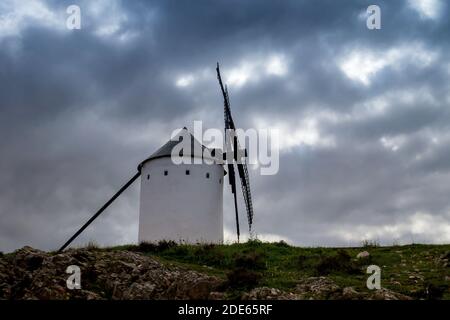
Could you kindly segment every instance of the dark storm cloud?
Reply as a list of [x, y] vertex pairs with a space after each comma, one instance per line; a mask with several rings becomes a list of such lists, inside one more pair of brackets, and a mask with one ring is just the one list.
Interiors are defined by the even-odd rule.
[[[406, 1], [378, 1], [382, 11], [382, 30], [368, 31], [363, 13], [371, 2], [317, 1], [234, 1], [63, 1], [31, 1], [27, 13], [17, 4], [0, 8], [0, 19], [11, 18], [0, 31], [0, 151], [0, 250], [11, 250], [25, 244], [54, 249], [132, 175], [138, 163], [168, 138], [172, 130], [202, 119], [205, 127], [222, 126], [222, 103], [214, 73], [215, 61], [221, 61], [224, 78], [229, 83], [233, 112], [240, 127], [253, 127], [259, 121], [280, 127], [291, 145], [281, 150], [279, 174], [263, 177], [256, 171], [251, 172], [256, 215], [256, 232], [262, 236], [284, 237], [298, 244], [316, 245], [357, 244], [363, 237], [377, 237], [384, 243], [395, 240], [450, 241], [443, 232], [449, 229], [448, 182], [450, 167], [447, 154], [450, 147], [449, 111], [450, 95], [448, 83], [450, 73], [448, 5], [441, 0], [440, 15], [426, 16]], [[139, 186], [134, 186], [89, 229], [78, 243], [94, 240], [106, 244], [136, 241]], [[66, 6], [79, 3], [82, 13], [82, 30], [65, 30]], [[343, 63], [360, 53], [364, 61], [356, 65], [356, 77], [366, 74], [366, 78], [352, 78], [344, 72]], [[234, 229], [228, 192], [225, 188], [225, 226], [231, 233]], [[270, 57], [277, 57], [286, 70], [270, 74], [266, 69]], [[435, 235], [414, 225], [417, 221], [426, 227], [441, 225]], [[385, 63], [376, 70], [365, 72], [364, 67], [381, 62]], [[318, 139], [302, 140], [309, 129]], [[184, 87], [176, 84], [183, 76], [190, 81]], [[233, 83], [233, 74], [247, 77]], [[309, 120], [316, 125], [306, 129]], [[319, 143], [327, 137], [332, 143]]]

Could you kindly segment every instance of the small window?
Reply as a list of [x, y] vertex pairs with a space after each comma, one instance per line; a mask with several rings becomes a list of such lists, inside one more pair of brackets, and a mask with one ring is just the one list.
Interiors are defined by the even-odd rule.
[[222, 180], [220, 177], [219, 182], [220, 185], [222, 181]]
[[167, 176], [168, 175], [168, 171], [166, 170], [164, 170], [164, 175]]
[[208, 173], [210, 172], [206, 173], [206, 178], [209, 179], [210, 177], [210, 173]]
[[151, 179], [150, 178], [150, 174], [147, 175], [147, 180]]
[[190, 170], [186, 170], [186, 175], [190, 175]]

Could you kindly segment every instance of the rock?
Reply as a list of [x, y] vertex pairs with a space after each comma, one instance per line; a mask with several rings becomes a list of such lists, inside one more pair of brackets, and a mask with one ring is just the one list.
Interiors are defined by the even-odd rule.
[[442, 255], [441, 255], [440, 259], [445, 260], [443, 259], [450, 260], [450, 251], [447, 252]]
[[342, 297], [343, 299], [356, 300], [361, 299], [362, 295], [353, 288], [351, 287], [345, 287], [342, 291]]
[[212, 300], [224, 300], [225, 298], [225, 294], [222, 292], [218, 292], [214, 291], [209, 294], [209, 299]]
[[113, 292], [113, 298], [119, 299], [136, 300], [144, 300], [153, 299], [154, 297], [155, 285], [154, 285], [150, 283], [135, 283], [131, 284], [130, 288], [121, 294], [117, 287], [116, 286]]
[[302, 297], [293, 293], [285, 292], [275, 288], [263, 287], [253, 288], [249, 293], [244, 293], [241, 297], [242, 300], [298, 300]]
[[299, 285], [297, 285], [296, 292], [300, 294], [302, 298], [323, 299], [334, 299], [341, 300], [339, 299], [354, 300], [410, 300], [411, 298], [396, 292], [383, 288], [376, 290], [365, 292], [359, 292], [352, 287], [346, 287], [342, 289], [331, 280], [324, 277], [312, 278], [303, 279]]
[[295, 292], [285, 292], [279, 289], [264, 287], [255, 288], [249, 292], [242, 294], [241, 299], [244, 300], [291, 300], [310, 299], [308, 300], [321, 299], [350, 300], [410, 300], [411, 298], [402, 294], [383, 288], [379, 290], [359, 292], [352, 287], [346, 287], [342, 289], [331, 280], [323, 277], [313, 278], [308, 278], [302, 279], [300, 284], [296, 287]]
[[368, 251], [361, 251], [363, 252], [359, 252], [356, 257], [358, 259], [367, 259], [370, 255]]
[[412, 300], [412, 298], [408, 296], [395, 292], [385, 288], [382, 288], [378, 290], [375, 290], [367, 296], [367, 299], [374, 300]]
[[16, 251], [15, 252], [14, 259], [15, 259], [14, 263], [29, 271], [32, 271], [40, 267], [46, 255], [45, 252], [26, 246]]
[[444, 267], [450, 267], [450, 251], [447, 252], [439, 257], [439, 259], [442, 263]]
[[336, 294], [341, 292], [340, 287], [334, 283], [331, 279], [324, 277], [311, 277], [300, 280], [295, 289], [295, 292], [299, 294], [303, 297], [311, 297], [311, 296], [315, 299], [323, 299], [332, 298]]
[[[223, 280], [197, 272], [163, 264], [151, 257], [134, 252], [79, 249], [70, 249], [61, 253], [53, 254], [48, 253], [28, 247], [24, 247], [9, 255], [0, 257], [0, 299], [81, 299], [85, 300], [98, 299], [208, 299], [211, 293], [221, 291]], [[66, 285], [66, 281], [69, 276], [65, 270], [70, 265], [76, 265], [80, 267], [81, 273], [81, 289], [69, 290]]]
[[351, 287], [347, 287], [342, 290], [342, 296], [337, 298], [355, 300], [411, 300], [412, 298], [408, 296], [386, 289], [387, 288], [382, 288], [378, 290], [372, 290], [368, 292], [359, 292]]
[[195, 279], [192, 281], [186, 283], [186, 288], [184, 294], [180, 294], [181, 298], [186, 299], [193, 299], [197, 300], [210, 298], [209, 297], [210, 292], [216, 291], [218, 287], [222, 284], [222, 280], [218, 278], [209, 277], [202, 279]]

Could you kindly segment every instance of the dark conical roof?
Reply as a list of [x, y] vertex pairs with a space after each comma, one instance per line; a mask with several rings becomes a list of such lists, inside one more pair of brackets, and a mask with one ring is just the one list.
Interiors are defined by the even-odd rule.
[[[185, 156], [186, 155], [190, 155], [193, 157], [203, 157], [204, 151], [206, 149], [210, 150], [212, 155], [214, 155], [213, 149], [207, 147], [202, 144], [184, 127], [170, 140], [162, 146], [152, 154], [146, 159], [139, 164], [138, 169], [139, 171], [145, 163], [151, 160], [164, 157], [171, 157], [173, 148], [185, 139], [190, 140], [190, 144], [191, 146], [190, 150], [183, 150]], [[181, 156], [184, 154], [179, 154]], [[201, 154], [199, 151], [201, 150]], [[197, 145], [197, 147], [194, 146]], [[201, 149], [199, 147], [200, 145]]]

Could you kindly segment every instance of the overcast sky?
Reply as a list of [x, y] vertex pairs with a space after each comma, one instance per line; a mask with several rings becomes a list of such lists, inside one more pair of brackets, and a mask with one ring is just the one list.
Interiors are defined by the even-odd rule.
[[[359, 245], [363, 239], [377, 240], [383, 244], [420, 242], [450, 243], [450, 33], [449, 6], [446, 1], [244, 1], [240, 0], [202, 1], [87, 1], [1, 0], [0, 9], [0, 251], [10, 251], [27, 244], [42, 249], [56, 249], [135, 173], [137, 164], [169, 139], [173, 130], [184, 126], [191, 127], [194, 120], [202, 120], [204, 128], [223, 128], [223, 104], [215, 74], [215, 63], [220, 60], [224, 81], [228, 83], [235, 123], [242, 128], [277, 128], [281, 133], [280, 168], [278, 175], [261, 176], [258, 170], [250, 171], [255, 213], [254, 229], [261, 239], [287, 241], [296, 245], [317, 246]], [[102, 245], [137, 242], [139, 187], [138, 182], [85, 231], [77, 244], [92, 240]], [[224, 214], [226, 238], [234, 239], [234, 219], [229, 187], [225, 185]], [[381, 30], [368, 30], [366, 26], [366, 7], [375, 3], [381, 7]], [[66, 7], [75, 3], [81, 7], [81, 30], [68, 30]]]

